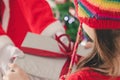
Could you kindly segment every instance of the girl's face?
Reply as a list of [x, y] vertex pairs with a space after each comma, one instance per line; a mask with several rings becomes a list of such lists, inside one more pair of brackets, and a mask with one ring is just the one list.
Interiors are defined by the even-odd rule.
[[82, 26], [82, 27], [84, 30], [93, 41], [95, 40], [95, 36], [94, 29], [83, 23]]

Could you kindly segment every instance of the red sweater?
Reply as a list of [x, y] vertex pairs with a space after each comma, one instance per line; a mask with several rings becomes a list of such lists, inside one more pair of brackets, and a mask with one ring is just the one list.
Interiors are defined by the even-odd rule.
[[116, 79], [111, 79], [111, 76], [106, 76], [100, 73], [96, 72], [93, 70], [89, 68], [85, 68], [81, 70], [69, 76], [70, 77], [66, 80], [120, 80], [120, 77], [114, 78]]

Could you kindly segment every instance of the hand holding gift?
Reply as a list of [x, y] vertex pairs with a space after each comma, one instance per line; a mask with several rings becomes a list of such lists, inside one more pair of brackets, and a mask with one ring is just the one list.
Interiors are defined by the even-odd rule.
[[3, 80], [29, 80], [29, 78], [27, 74], [19, 67], [15, 64], [10, 64], [9, 66], [10, 68], [7, 72], [3, 78]]
[[1, 55], [0, 53], [0, 67], [2, 74], [2, 75], [6, 74], [7, 70], [9, 69], [8, 64], [9, 63], [13, 63], [15, 61], [16, 57], [23, 57], [24, 55], [24, 54], [21, 50], [16, 47], [12, 45], [8, 45], [4, 46], [1, 50], [0, 48]]

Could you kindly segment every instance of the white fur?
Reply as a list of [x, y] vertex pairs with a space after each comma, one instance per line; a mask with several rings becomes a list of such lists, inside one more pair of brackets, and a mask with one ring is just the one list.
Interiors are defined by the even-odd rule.
[[7, 32], [8, 26], [10, 15], [9, 0], [3, 0], [5, 7], [4, 14], [3, 15], [2, 26], [5, 32]]
[[1, 36], [0, 37], [0, 50], [4, 48], [5, 46], [10, 45], [14, 45], [14, 44], [10, 38], [5, 35]]

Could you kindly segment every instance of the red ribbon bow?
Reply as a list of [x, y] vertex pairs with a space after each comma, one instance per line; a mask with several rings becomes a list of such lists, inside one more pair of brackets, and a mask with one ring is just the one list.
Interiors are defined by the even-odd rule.
[[[51, 57], [56, 58], [67, 58], [67, 59], [62, 69], [60, 76], [67, 74], [68, 72], [69, 67], [71, 59], [72, 52], [73, 50], [72, 49], [71, 40], [70, 42], [70, 37], [68, 35], [65, 34], [61, 35], [55, 39], [57, 40], [59, 44], [63, 46], [63, 49], [61, 46], [60, 49], [63, 53], [63, 54], [55, 52], [44, 50], [32, 48], [26, 47], [21, 47], [20, 49], [24, 51], [25, 53], [33, 55], [46, 57], [50, 57], [53, 58]], [[62, 36], [66, 36], [68, 38], [69, 44], [67, 47], [63, 42], [62, 44], [62, 41], [60, 39]]]

